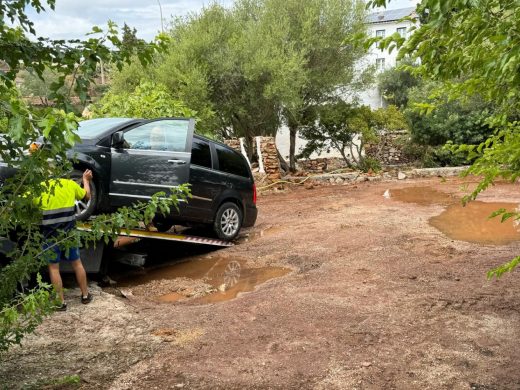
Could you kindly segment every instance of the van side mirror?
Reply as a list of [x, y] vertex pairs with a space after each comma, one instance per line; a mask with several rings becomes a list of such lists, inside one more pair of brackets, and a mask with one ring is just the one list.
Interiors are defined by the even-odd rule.
[[118, 131], [113, 134], [112, 135], [112, 147], [117, 148], [119, 148], [123, 146], [125, 140], [124, 139], [124, 132], [122, 131]]

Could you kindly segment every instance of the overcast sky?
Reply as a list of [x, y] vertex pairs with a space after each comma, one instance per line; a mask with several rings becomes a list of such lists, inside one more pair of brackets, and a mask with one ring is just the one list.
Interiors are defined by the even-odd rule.
[[[56, 0], [56, 12], [49, 11], [38, 15], [33, 12], [29, 13], [31, 18], [35, 23], [36, 30], [39, 36], [49, 37], [55, 39], [69, 39], [82, 38], [95, 25], [103, 28], [108, 20], [112, 20], [122, 27], [125, 22], [130, 26], [137, 29], [139, 37], [150, 41], [161, 29], [160, 3], [162, 7], [163, 21], [165, 28], [172, 17], [185, 15], [191, 12], [199, 12], [203, 6], [216, 2], [226, 7], [233, 5], [233, 0], [122, 0], [91, 0], [87, 2], [75, 0]], [[412, 6], [416, 5], [417, 0], [391, 0], [386, 9], [392, 9]]]

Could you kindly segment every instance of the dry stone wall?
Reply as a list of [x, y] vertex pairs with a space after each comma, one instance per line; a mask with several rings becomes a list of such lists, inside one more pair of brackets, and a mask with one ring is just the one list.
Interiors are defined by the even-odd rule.
[[241, 149], [240, 140], [236, 138], [232, 139], [228, 139], [224, 140], [224, 143], [228, 146], [234, 149], [240, 153], [241, 153]]
[[382, 165], [393, 165], [406, 164], [411, 162], [405, 156], [403, 152], [403, 145], [408, 139], [408, 134], [406, 130], [389, 132], [388, 132], [380, 136], [380, 141], [376, 144], [368, 144], [365, 148], [365, 155], [380, 161]]
[[[280, 179], [281, 177], [280, 161], [279, 160], [274, 137], [255, 137], [254, 142], [256, 153], [259, 157], [258, 167], [256, 163], [252, 165], [255, 176], [261, 176], [261, 181], [275, 181]], [[240, 139], [229, 139], [224, 141], [225, 144], [240, 152], [241, 152]]]
[[257, 145], [259, 142], [260, 148], [260, 153], [262, 158], [263, 168], [268, 180], [273, 181], [279, 180], [281, 177], [280, 162], [279, 160], [274, 137], [258, 137]]
[[311, 159], [299, 160], [298, 165], [301, 170], [308, 172], [328, 172], [340, 169], [346, 168], [348, 166], [342, 158], [332, 157], [327, 158], [323, 158]]

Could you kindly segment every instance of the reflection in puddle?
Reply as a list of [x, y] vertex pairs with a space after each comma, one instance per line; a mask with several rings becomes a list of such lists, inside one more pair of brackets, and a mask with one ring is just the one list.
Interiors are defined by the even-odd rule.
[[[286, 268], [278, 267], [246, 268], [246, 260], [217, 257], [185, 262], [150, 270], [145, 274], [123, 281], [122, 286], [136, 286], [157, 280], [183, 278], [202, 281], [210, 285], [214, 288], [212, 293], [204, 296], [192, 299], [191, 302], [203, 304], [223, 301], [235, 298], [241, 292], [253, 291], [256, 286], [269, 280], [288, 274], [291, 270]], [[162, 302], [175, 302], [187, 297], [181, 292], [177, 291], [161, 295], [157, 299]]]
[[469, 202], [465, 207], [458, 203], [448, 206], [447, 209], [438, 216], [433, 217], [429, 220], [430, 224], [451, 238], [470, 242], [487, 244], [502, 245], [520, 240], [520, 233], [512, 218], [501, 224], [501, 217], [488, 219], [492, 213], [500, 208], [504, 208], [511, 212], [519, 205], [512, 203], [489, 203], [478, 201]]
[[[212, 303], [219, 302], [235, 298], [239, 293], [253, 291], [257, 285], [261, 284], [271, 279], [283, 276], [289, 273], [290, 269], [279, 267], [264, 267], [260, 268], [256, 268], [242, 269], [238, 278], [235, 284], [228, 284], [225, 282], [225, 278], [219, 277], [207, 281], [214, 286], [218, 286], [218, 291], [212, 294], [211, 294], [192, 300], [196, 303]], [[224, 283], [219, 285], [219, 284], [224, 278]]]
[[456, 202], [456, 198], [446, 193], [434, 189], [430, 187], [409, 187], [405, 188], [386, 190], [383, 197], [409, 203], [415, 203], [421, 205], [430, 205], [434, 204], [447, 205]]

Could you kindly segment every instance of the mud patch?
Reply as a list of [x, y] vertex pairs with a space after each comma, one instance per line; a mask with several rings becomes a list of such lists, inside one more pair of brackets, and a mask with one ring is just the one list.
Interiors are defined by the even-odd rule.
[[287, 263], [293, 266], [298, 268], [298, 273], [306, 273], [310, 271], [314, 270], [318, 268], [322, 265], [322, 260], [303, 255], [295, 254], [289, 254], [284, 257], [284, 259]]
[[490, 203], [478, 201], [474, 201], [464, 206], [460, 204], [453, 204], [447, 207], [445, 211], [438, 216], [430, 218], [429, 223], [452, 239], [476, 243], [496, 245], [505, 245], [520, 240], [520, 233], [518, 225], [511, 219], [501, 223], [501, 217], [489, 218], [492, 213], [500, 208], [504, 208], [510, 211], [514, 210], [519, 205], [512, 203]]
[[190, 297], [190, 303], [197, 304], [213, 303], [234, 299], [239, 293], [253, 291], [255, 287], [271, 279], [283, 276], [292, 271], [288, 268], [278, 267], [270, 267], [250, 268], [246, 266], [246, 260], [239, 258], [209, 257], [192, 261], [184, 262], [150, 270], [144, 274], [123, 280], [121, 286], [130, 288], [135, 295], [147, 295], [160, 302], [172, 302], [183, 301]]
[[161, 338], [165, 342], [171, 342], [176, 345], [181, 346], [185, 346], [192, 343], [202, 336], [204, 333], [203, 329], [199, 328], [183, 330], [178, 330], [170, 328], [160, 328], [151, 333], [154, 335]]
[[413, 203], [421, 205], [431, 205], [435, 204], [442, 205], [447, 205], [455, 202], [459, 199], [451, 195], [434, 189], [430, 187], [407, 187], [409, 188], [392, 189], [386, 190], [383, 196], [386, 198], [408, 203]]
[[242, 235], [237, 239], [237, 243], [242, 244], [240, 243], [245, 243], [265, 237], [270, 237], [268, 236], [276, 235], [284, 231], [284, 228], [279, 226], [269, 226], [259, 230], [255, 229], [255, 230]]

